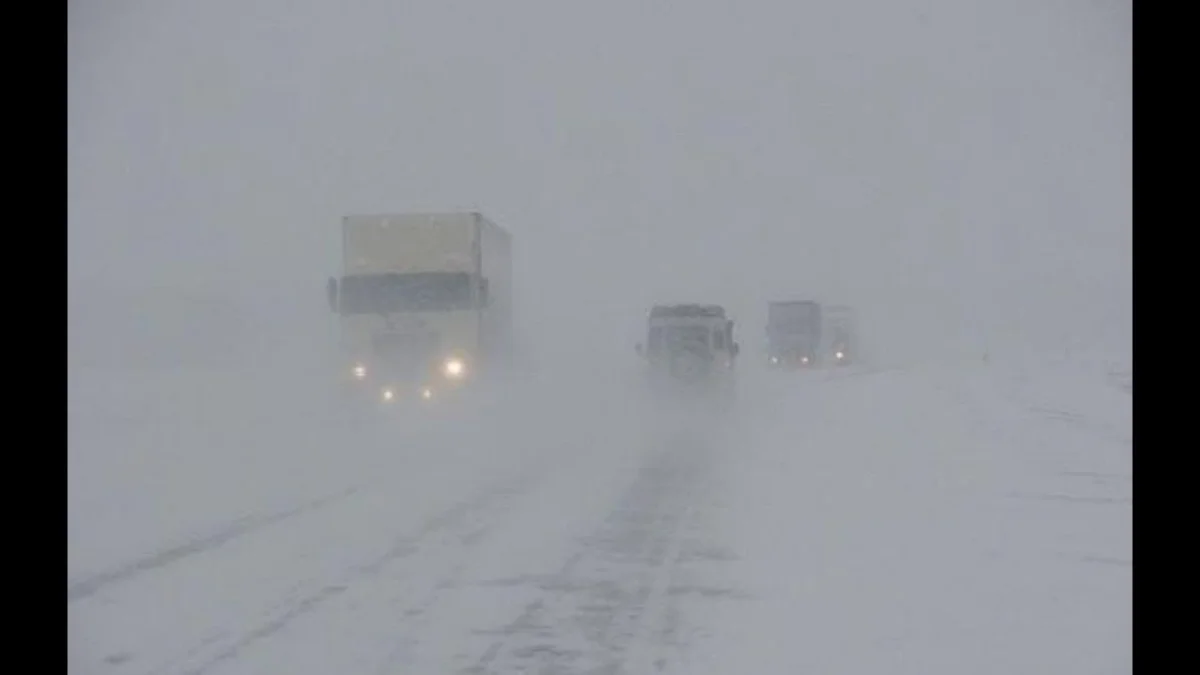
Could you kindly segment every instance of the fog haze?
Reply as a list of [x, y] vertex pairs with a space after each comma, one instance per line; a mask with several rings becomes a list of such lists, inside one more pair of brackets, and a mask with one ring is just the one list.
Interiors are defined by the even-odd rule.
[[691, 298], [727, 303], [756, 340], [764, 301], [775, 296], [811, 296], [858, 305], [877, 349], [903, 352], [1101, 340], [1121, 346], [1128, 342], [1131, 299], [1131, 16], [1128, 2], [843, 2], [828, 4], [698, 2], [352, 2], [219, 1], [207, 3], [79, 2], [68, 8], [69, 278], [75, 322], [130, 290], [217, 293], [252, 315], [284, 311], [272, 324], [320, 320], [324, 277], [336, 273], [339, 217], [345, 213], [467, 209], [482, 211], [515, 235], [519, 308], [534, 338], [618, 344], [627, 354], [645, 304]]
[[[68, 6], [68, 671], [92, 674], [413, 672], [908, 673], [923, 675], [1126, 672], [1132, 661], [1132, 3], [1085, 0], [841, 0], [834, 2], [463, 0], [79, 0]], [[476, 210], [512, 233], [517, 369], [490, 370], [491, 326], [466, 322], [407, 331], [367, 313], [338, 319], [327, 307], [326, 279], [341, 275], [341, 217], [349, 214]], [[721, 303], [737, 321], [738, 353], [717, 333], [637, 354], [652, 303]], [[858, 336], [781, 331], [768, 354], [764, 333], [767, 301], [808, 298], [857, 309]], [[483, 271], [501, 327], [506, 316], [504, 261]], [[397, 347], [399, 338], [429, 340], [437, 352]]]

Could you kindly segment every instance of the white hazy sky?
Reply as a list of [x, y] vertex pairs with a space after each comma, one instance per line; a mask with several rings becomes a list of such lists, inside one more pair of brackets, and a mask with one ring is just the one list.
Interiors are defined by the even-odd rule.
[[597, 334], [610, 327], [623, 350], [646, 303], [661, 299], [713, 299], [742, 312], [754, 336], [762, 303], [777, 294], [847, 300], [875, 316], [876, 333], [979, 341], [1127, 340], [1131, 332], [1132, 3], [1095, 0], [840, 0], [836, 2], [465, 0], [80, 0], [69, 5], [68, 76], [69, 279], [73, 308], [104, 287], [235, 290], [249, 304], [324, 307], [324, 278], [336, 272], [339, 216], [350, 212], [479, 209], [514, 233], [523, 316], [532, 323]]

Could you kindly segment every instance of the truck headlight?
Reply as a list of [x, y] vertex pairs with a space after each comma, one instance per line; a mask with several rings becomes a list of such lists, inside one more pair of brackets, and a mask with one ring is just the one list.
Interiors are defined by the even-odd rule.
[[352, 371], [355, 378], [360, 380], [366, 377], [366, 367], [360, 364], [354, 366]]
[[452, 359], [447, 359], [444, 365], [444, 371], [447, 376], [456, 379], [462, 377], [465, 373], [465, 364], [461, 359], [451, 358]]
[[840, 360], [844, 358], [844, 354], [842, 351], [838, 351], [837, 353], [836, 351], [835, 357]]
[[394, 391], [390, 388], [384, 388], [381, 393], [382, 399], [386, 402], [391, 402], [395, 396]]

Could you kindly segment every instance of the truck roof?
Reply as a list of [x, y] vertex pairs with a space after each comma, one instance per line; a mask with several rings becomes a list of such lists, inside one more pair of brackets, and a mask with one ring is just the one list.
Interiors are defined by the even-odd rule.
[[395, 224], [400, 225], [422, 223], [426, 224], [443, 222], [448, 223], [458, 223], [479, 222], [494, 230], [507, 234], [506, 230], [478, 211], [426, 211], [424, 212], [364, 213], [350, 214], [344, 215], [342, 219], [343, 227], [357, 225], [388, 225]]
[[677, 304], [663, 304], [653, 306], [650, 312], [651, 318], [662, 318], [707, 317], [724, 318], [727, 314], [722, 306], [713, 304], [679, 303]]
[[429, 211], [395, 212], [357, 213], [346, 214], [345, 218], [352, 220], [378, 220], [393, 219], [397, 220], [416, 219], [440, 219], [446, 217], [459, 218], [472, 216], [483, 217], [481, 213], [472, 211], [451, 211]]

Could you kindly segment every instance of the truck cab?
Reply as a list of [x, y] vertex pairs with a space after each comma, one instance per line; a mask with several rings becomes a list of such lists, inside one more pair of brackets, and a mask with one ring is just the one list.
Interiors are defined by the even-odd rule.
[[851, 365], [859, 359], [859, 350], [856, 318], [852, 308], [842, 305], [831, 305], [826, 309], [829, 337], [829, 355], [833, 364], [839, 366]]
[[732, 395], [735, 377], [735, 364], [740, 348], [734, 337], [734, 321], [727, 316], [724, 308], [718, 305], [684, 304], [663, 304], [652, 307], [648, 315], [646, 343], [637, 343], [636, 350], [645, 360], [652, 386], [680, 390], [712, 390]]

